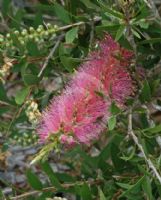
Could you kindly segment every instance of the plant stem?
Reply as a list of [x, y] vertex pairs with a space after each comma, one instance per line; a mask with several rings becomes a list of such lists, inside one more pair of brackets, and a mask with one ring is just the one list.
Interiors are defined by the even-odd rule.
[[138, 139], [133, 130], [132, 125], [132, 109], [130, 108], [128, 116], [128, 135], [132, 137], [133, 140], [141, 152], [146, 162], [151, 170], [152, 170], [159, 182], [161, 185], [161, 177], [159, 173], [154, 165], [151, 160], [147, 157], [141, 144], [140, 144]]
[[[58, 190], [54, 187], [45, 187], [47, 188], [43, 188], [42, 191], [35, 190], [30, 192], [27, 192], [23, 194], [13, 197], [10, 198], [10, 200], [18, 200], [23, 199], [30, 196], [35, 195], [37, 195], [42, 192], [48, 192], [50, 191], [55, 192]], [[62, 184], [62, 187], [65, 189], [67, 189], [76, 185], [78, 185], [79, 186], [84, 184], [85, 183], [91, 185], [96, 185], [94, 184], [98, 185], [102, 183], [102, 180], [98, 179], [94, 180], [84, 181], [82, 181], [75, 183], [70, 183]]]

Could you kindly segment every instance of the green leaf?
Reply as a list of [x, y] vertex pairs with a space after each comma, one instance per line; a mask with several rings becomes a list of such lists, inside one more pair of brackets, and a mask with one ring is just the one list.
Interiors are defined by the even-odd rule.
[[141, 37], [139, 33], [135, 30], [132, 28], [131, 30], [134, 35], [138, 38], [141, 39]]
[[48, 162], [43, 162], [42, 161], [41, 166], [43, 170], [48, 176], [51, 182], [51, 184], [57, 188], [60, 188], [58, 189], [62, 188], [60, 183], [52, 169]]
[[115, 10], [108, 7], [106, 6], [109, 4], [102, 2], [104, 1], [99, 0], [98, 2], [102, 8], [102, 9], [106, 11], [108, 15], [109, 14], [113, 16], [114, 17], [115, 17], [119, 19], [123, 19], [124, 17], [125, 16], [121, 13]]
[[140, 96], [141, 101], [144, 102], [149, 101], [151, 98], [151, 89], [147, 80], [145, 80], [143, 86]]
[[106, 200], [106, 198], [102, 190], [99, 188], [99, 199], [102, 200]]
[[116, 125], [116, 116], [111, 116], [108, 121], [108, 127], [110, 131], [114, 129]]
[[28, 169], [26, 173], [27, 179], [32, 188], [37, 190], [41, 190], [43, 187], [42, 183], [41, 182], [37, 176], [38, 175], [35, 175], [29, 168], [29, 171]]
[[77, 39], [78, 33], [78, 27], [74, 27], [76, 28], [73, 28], [66, 33], [65, 38], [66, 43], [72, 43], [73, 42], [76, 37]]
[[7, 16], [10, 12], [9, 11], [11, 2], [13, 1], [10, 0], [3, 0], [1, 10], [2, 8], [2, 12], [4, 16]]
[[6, 94], [5, 88], [4, 87], [2, 83], [0, 81], [0, 100], [2, 101], [9, 102], [9, 100]]
[[161, 38], [150, 38], [152, 39], [147, 39], [140, 42], [137, 44], [150, 44], [148, 43], [152, 44], [161, 42]]
[[126, 25], [121, 25], [117, 31], [115, 39], [117, 41], [121, 38], [124, 32], [126, 27], [124, 26]]
[[147, 196], [147, 197], [149, 200], [153, 200], [154, 199], [152, 193], [152, 185], [151, 187], [152, 182], [148, 176], [147, 175], [142, 183], [142, 186], [144, 191]]
[[29, 85], [34, 85], [38, 83], [39, 83], [40, 79], [40, 77], [39, 79], [36, 75], [30, 74], [24, 74], [23, 79], [25, 84], [31, 86]]
[[15, 100], [18, 105], [21, 105], [22, 104], [29, 93], [30, 89], [30, 87], [26, 87], [16, 93]]
[[118, 108], [115, 102], [112, 102], [111, 106], [110, 107], [110, 111], [113, 115], [116, 114], [117, 114], [121, 111], [119, 107]]
[[39, 56], [40, 54], [40, 52], [37, 46], [37, 45], [34, 41], [30, 41], [26, 43], [28, 44], [26, 45], [28, 52], [29, 55], [34, 56]]
[[61, 5], [55, 2], [54, 4], [54, 8], [55, 14], [59, 17], [61, 21], [68, 24], [71, 23], [71, 20], [69, 12], [64, 9]]
[[99, 8], [98, 6], [93, 3], [89, 0], [80, 0], [87, 8], [91, 9], [95, 9], [95, 10]]
[[161, 125], [157, 125], [157, 126], [150, 128], [144, 129], [142, 130], [145, 134], [146, 132], [152, 134], [150, 135], [155, 134], [161, 132]]
[[129, 184], [117, 182], [116, 184], [122, 188], [125, 189], [130, 189], [131, 187], [131, 185]]
[[[139, 192], [137, 191], [140, 189], [141, 185], [145, 178], [145, 176], [144, 176], [140, 179], [138, 179], [140, 180], [133, 185], [126, 184], [127, 186], [127, 190], [120, 195], [120, 197], [123, 197], [129, 195], [131, 193]], [[120, 183], [119, 184], [121, 187]], [[125, 184], [124, 185], [125, 187]]]
[[69, 57], [65, 56], [61, 56], [60, 58], [62, 63], [66, 70], [70, 71], [68, 72], [73, 72], [74, 68], [80, 63], [80, 60], [76, 58]]
[[130, 150], [131, 151], [127, 153], [130, 155], [125, 155], [120, 157], [121, 159], [127, 161], [132, 159], [135, 154], [135, 149], [136, 151], [135, 147], [131, 147], [133, 148]]
[[86, 199], [91, 200], [92, 200], [92, 195], [89, 187], [85, 182], [81, 188], [81, 196], [83, 200], [88, 200]]

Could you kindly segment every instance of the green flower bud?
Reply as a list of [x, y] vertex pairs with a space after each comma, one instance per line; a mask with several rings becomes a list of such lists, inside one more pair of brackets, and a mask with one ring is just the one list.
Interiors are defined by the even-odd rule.
[[24, 45], [25, 43], [22, 39], [20, 42], [21, 45]]
[[54, 29], [57, 30], [58, 28], [58, 26], [56, 25], [54, 25]]
[[0, 42], [4, 42], [4, 38], [0, 37]]
[[39, 38], [37, 37], [33, 40], [35, 40], [35, 42], [39, 42]]
[[36, 30], [32, 27], [30, 27], [29, 30], [30, 32], [34, 32]]
[[26, 29], [23, 29], [21, 33], [23, 36], [27, 35], [28, 34]]
[[41, 27], [40, 29], [39, 27], [37, 30], [38, 33], [41, 33], [42, 31]]
[[44, 29], [43, 25], [39, 25], [38, 28], [43, 29]]
[[8, 33], [6, 36], [8, 39], [12, 36]]
[[28, 138], [28, 134], [26, 133], [24, 133], [24, 137], [27, 138]]
[[49, 32], [47, 31], [45, 31], [44, 34], [45, 36], [49, 36]]
[[29, 35], [29, 39], [33, 39], [35, 37], [33, 35]]
[[6, 47], [10, 47], [10, 43], [8, 41], [6, 44]]
[[20, 32], [16, 30], [15, 32], [14, 30], [14, 34], [18, 36], [20, 33]]
[[52, 27], [50, 23], [47, 23], [47, 28], [50, 29]]

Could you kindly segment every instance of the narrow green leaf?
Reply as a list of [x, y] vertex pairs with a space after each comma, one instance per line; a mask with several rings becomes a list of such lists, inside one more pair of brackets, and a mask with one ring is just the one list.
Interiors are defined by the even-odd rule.
[[113, 115], [116, 114], [117, 114], [121, 111], [120, 108], [118, 108], [115, 102], [112, 102], [111, 106], [110, 107], [110, 111]]
[[143, 86], [140, 96], [141, 101], [144, 102], [149, 101], [151, 98], [151, 89], [147, 80], [145, 80]]
[[147, 175], [142, 183], [142, 186], [144, 191], [147, 196], [148, 199], [150, 200], [154, 200], [152, 193], [152, 185], [151, 187], [152, 182], [148, 176]]
[[144, 129], [141, 131], [146, 132], [147, 132], [151, 134], [155, 134], [161, 132], [161, 125], [157, 125], [157, 126], [150, 128]]
[[127, 161], [132, 159], [135, 154], [135, 147], [132, 147], [132, 148], [128, 154], [130, 155], [125, 155], [120, 157], [121, 159]]
[[89, 187], [85, 182], [81, 188], [81, 196], [83, 200], [88, 200], [86, 199], [91, 200], [92, 200], [92, 195]]
[[6, 94], [5, 88], [4, 87], [2, 83], [0, 81], [0, 100], [2, 101], [9, 102], [9, 100]]
[[40, 77], [39, 79], [36, 75], [30, 74], [24, 74], [23, 79], [25, 84], [28, 85], [34, 85], [38, 83], [39, 83], [40, 79]]
[[139, 33], [135, 30], [132, 28], [131, 30], [134, 35], [138, 38], [141, 39], [141, 37]]
[[98, 6], [93, 3], [89, 0], [80, 0], [87, 8], [91, 9], [95, 9], [95, 10], [99, 8]]
[[113, 16], [114, 17], [118, 18], [119, 19], [123, 19], [124, 17], [124, 15], [122, 13], [108, 7], [106, 6], [109, 5], [103, 2], [104, 1], [99, 0], [98, 2], [102, 8], [103, 9], [109, 14]]
[[65, 37], [66, 43], [72, 43], [73, 42], [76, 37], [77, 39], [78, 33], [78, 27], [74, 27], [76, 28], [73, 28], [66, 33]]
[[138, 191], [138, 190], [141, 186], [141, 185], [145, 178], [145, 176], [144, 176], [140, 179], [139, 180], [139, 181], [135, 183], [136, 184], [129, 186], [131, 185], [127, 184], [128, 188], [127, 189], [124, 193], [122, 193], [120, 197], [123, 197], [128, 195], [133, 192]]
[[42, 161], [41, 166], [43, 170], [48, 176], [51, 182], [51, 184], [57, 188], [62, 188], [61, 185], [54, 172], [49, 164], [50, 163], [44, 162], [43, 163]]
[[30, 89], [30, 87], [26, 87], [22, 89], [23, 90], [18, 91], [15, 97], [15, 100], [18, 105], [21, 105], [24, 101], [28, 94]]
[[54, 9], [55, 13], [59, 18], [61, 21], [68, 24], [72, 22], [71, 21], [70, 17], [69, 12], [64, 9], [61, 5], [55, 2], [54, 5]]
[[42, 183], [41, 182], [37, 176], [38, 175], [34, 174], [29, 168], [29, 171], [28, 169], [26, 173], [27, 179], [32, 188], [37, 190], [41, 190], [43, 187]]
[[121, 38], [123, 34], [126, 27], [124, 26], [126, 25], [121, 25], [117, 31], [115, 39], [117, 41]]
[[110, 131], [114, 129], [116, 125], [116, 116], [111, 116], [108, 121], [108, 127]]
[[99, 188], [99, 196], [100, 200], [106, 200], [106, 198], [102, 190]]
[[161, 42], [161, 38], [150, 38], [152, 39], [147, 39], [140, 42], [137, 44], [150, 44], [148, 43], [152, 44]]

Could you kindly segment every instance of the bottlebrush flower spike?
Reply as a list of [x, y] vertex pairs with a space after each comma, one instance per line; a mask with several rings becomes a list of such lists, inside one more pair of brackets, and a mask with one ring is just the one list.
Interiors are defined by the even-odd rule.
[[133, 81], [128, 68], [131, 62], [133, 56], [132, 52], [120, 47], [120, 45], [113, 40], [109, 35], [106, 35], [103, 41], [99, 42], [98, 49], [90, 54], [86, 62], [81, 65], [66, 88], [59, 97], [54, 98], [46, 111], [43, 112], [41, 121], [38, 127], [38, 133], [42, 142], [46, 141], [51, 134], [59, 135], [60, 142], [69, 146], [72, 146], [76, 143], [90, 144], [93, 140], [97, 139], [106, 127], [107, 121], [111, 115], [109, 109], [112, 102], [115, 101], [118, 107], [125, 108], [125, 103], [128, 97], [132, 96], [134, 89]]

